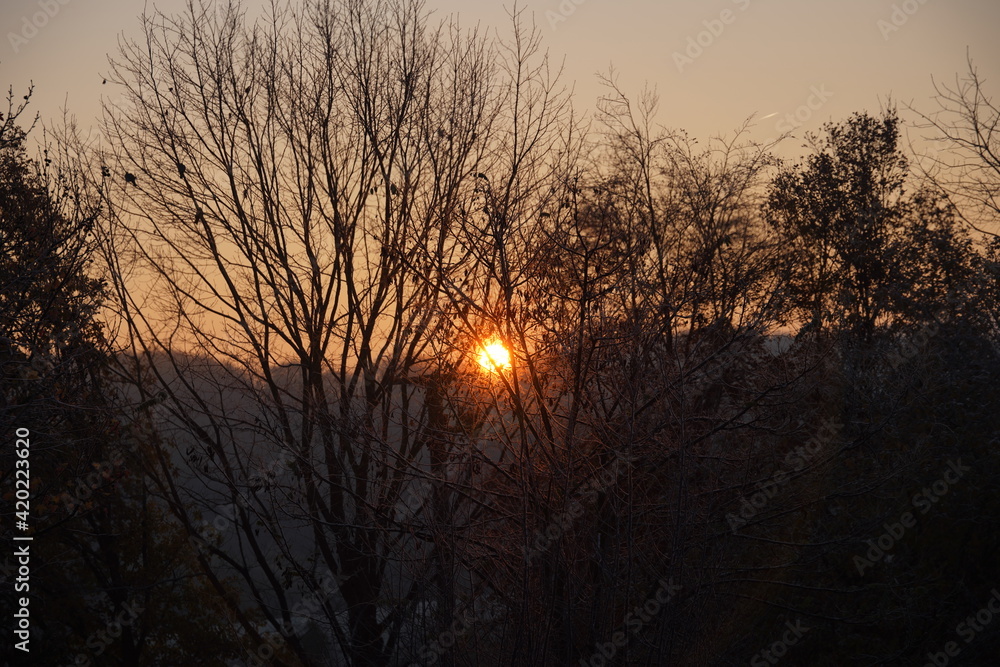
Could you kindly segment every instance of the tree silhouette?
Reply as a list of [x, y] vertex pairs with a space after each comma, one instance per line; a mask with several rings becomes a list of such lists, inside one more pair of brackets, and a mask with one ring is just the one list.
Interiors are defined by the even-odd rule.
[[[202, 601], [200, 611], [167, 624], [191, 637], [224, 634], [231, 642], [203, 660], [282, 665], [493, 664], [744, 664], [797, 614], [810, 628], [789, 664], [875, 664], [924, 659], [922, 641], [976, 603], [976, 592], [996, 575], [995, 540], [975, 526], [1000, 514], [989, 490], [995, 483], [996, 333], [1000, 243], [980, 244], [963, 228], [959, 199], [911, 173], [894, 110], [824, 125], [800, 163], [785, 165], [748, 137], [749, 123], [705, 143], [657, 125], [657, 95], [627, 96], [611, 71], [594, 119], [579, 116], [526, 13], [514, 7], [508, 37], [433, 23], [420, 2], [308, 0], [250, 24], [239, 4], [190, 3], [183, 15], [145, 15], [141, 39], [123, 43], [111, 76], [125, 88], [121, 103], [106, 108], [101, 146], [81, 148], [73, 175], [100, 210], [97, 236], [112, 295], [104, 315], [119, 327], [114, 370], [128, 383], [117, 397], [142, 483], [113, 480], [77, 517], [91, 532], [135, 537], [107, 539], [96, 553], [85, 539], [67, 540], [113, 588], [158, 587], [184, 599], [155, 607], [158, 619]], [[974, 469], [920, 525], [859, 573], [855, 558], [937, 477], [948, 458], [974, 457]], [[160, 578], [113, 577], [115, 555], [198, 582], [179, 591]], [[142, 659], [196, 660], [161, 635], [145, 634]], [[11, 334], [9, 359], [26, 360], [23, 339]], [[682, 587], [665, 605], [655, 597], [665, 581]], [[969, 655], [995, 648], [985, 635]], [[150, 509], [128, 517], [139, 497]]]
[[929, 131], [928, 139], [944, 150], [922, 153], [920, 164], [924, 172], [956, 205], [965, 222], [977, 231], [994, 236], [1000, 234], [996, 225], [1000, 222], [1000, 108], [987, 91], [984, 79], [969, 56], [967, 71], [964, 76], [956, 75], [953, 86], [935, 83], [937, 110], [928, 114], [912, 109], [919, 117], [917, 128]]
[[[151, 431], [146, 415], [135, 415], [114, 373], [115, 360], [99, 313], [108, 295], [106, 282], [96, 276], [96, 222], [101, 212], [99, 192], [73, 171], [78, 165], [53, 144], [44, 148], [41, 161], [26, 157], [27, 133], [16, 124], [28, 102], [14, 107], [9, 98], [9, 109], [0, 128], [0, 322], [0, 433], [11, 443], [16, 433], [29, 433], [31, 494], [27, 508], [13, 503], [16, 470], [23, 471], [12, 447], [5, 447], [0, 462], [0, 491], [5, 499], [3, 515], [6, 526], [13, 526], [14, 510], [27, 514], [32, 536], [30, 598], [33, 623], [30, 663], [47, 665], [107, 661], [138, 667], [159, 658], [186, 664], [216, 664], [216, 656], [206, 662], [190, 649], [200, 641], [219, 641], [217, 656], [236, 655], [234, 637], [215, 600], [194, 577], [194, 554], [162, 504], [151, 497], [144, 464]], [[8, 644], [4, 646], [5, 664], [20, 664], [25, 656]], [[13, 585], [5, 587], [5, 598], [12, 603]], [[10, 561], [5, 561], [5, 576], [13, 580]]]

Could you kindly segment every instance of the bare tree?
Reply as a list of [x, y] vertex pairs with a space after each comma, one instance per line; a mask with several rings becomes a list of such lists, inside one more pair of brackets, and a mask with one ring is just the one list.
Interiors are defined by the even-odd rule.
[[964, 76], [956, 75], [953, 86], [935, 83], [937, 111], [927, 114], [909, 107], [920, 118], [916, 128], [929, 131], [928, 140], [945, 150], [924, 153], [920, 164], [925, 173], [950, 197], [968, 224], [978, 232], [995, 236], [1000, 233], [996, 227], [1000, 221], [1000, 109], [987, 92], [984, 79], [969, 56], [968, 71]]
[[[811, 316], [876, 333], [888, 317], [881, 270], [908, 230], [923, 234], [906, 257], [915, 276], [912, 302], [968, 279], [947, 211], [933, 198], [900, 200], [904, 176], [894, 119], [853, 118], [802, 167], [787, 169], [766, 189], [775, 161], [764, 146], [743, 141], [745, 126], [702, 147], [685, 135], [655, 126], [656, 94], [629, 100], [609, 74], [596, 122], [580, 120], [526, 13], [514, 7], [509, 37], [489, 37], [447, 22], [434, 26], [417, 0], [311, 0], [302, 7], [274, 5], [254, 24], [240, 5], [189, 4], [182, 17], [145, 16], [141, 41], [124, 43], [108, 80], [125, 90], [122, 104], [106, 109], [101, 167], [108, 210], [103, 239], [129, 352], [122, 366], [160, 429], [152, 481], [197, 548], [200, 574], [216, 588], [246, 641], [247, 657], [279, 664], [393, 665], [412, 659], [456, 663], [571, 664], [607, 640], [664, 579], [673, 578], [688, 591], [622, 648], [622, 662], [716, 658], [704, 619], [747, 597], [741, 618], [761, 612], [754, 598], [779, 586], [813, 587], [788, 560], [821, 542], [819, 503], [834, 482], [818, 474], [844, 459], [848, 444], [837, 440], [737, 537], [725, 515], [826, 419], [846, 413], [843, 396], [861, 380], [825, 353], [824, 339], [776, 340]], [[917, 260], [935, 243], [956, 255], [954, 275]], [[877, 373], [861, 378], [877, 397]], [[928, 224], [904, 227], [905, 215]]]
[[[493, 126], [500, 109], [493, 50], [484, 38], [448, 23], [432, 28], [420, 3], [371, 1], [339, 3], [316, 0], [298, 10], [273, 5], [266, 19], [248, 26], [241, 6], [190, 3], [180, 18], [157, 13], [143, 18], [144, 41], [125, 42], [108, 78], [124, 88], [126, 103], [106, 111], [104, 165], [115, 177], [107, 195], [113, 207], [107, 241], [118, 294], [143, 392], [162, 392], [161, 417], [174, 425], [178, 452], [162, 451], [160, 490], [191, 533], [200, 537], [202, 567], [231, 605], [258, 655], [273, 652], [243, 609], [247, 601], [258, 608], [281, 637], [274, 660], [318, 664], [330, 648], [304, 640], [304, 624], [312, 623], [335, 641], [346, 664], [386, 665], [427, 581], [420, 565], [403, 568], [402, 549], [414, 536], [398, 524], [406, 500], [427, 464], [435, 423], [428, 419], [427, 378], [437, 363], [428, 346], [448, 317], [434, 306], [442, 283], [454, 281], [452, 222], [497, 148]], [[220, 515], [220, 535], [202, 531], [198, 516]], [[240, 601], [221, 581], [235, 575], [247, 593]], [[415, 536], [433, 552], [431, 537]]]
[[[468, 286], [445, 285], [445, 299], [461, 304], [453, 346], [456, 370], [463, 350], [484, 336], [497, 335], [512, 353], [511, 366], [477, 381], [472, 370], [447, 387], [456, 415], [467, 402], [481, 406], [468, 437], [494, 455], [483, 463], [491, 473], [476, 486], [481, 508], [468, 545], [468, 564], [518, 611], [510, 623], [512, 643], [497, 647], [518, 662], [536, 664], [584, 658], [625, 620], [621, 608], [644, 602], [659, 578], [685, 572], [679, 565], [698, 529], [704, 534], [704, 508], [694, 508], [684, 483], [663, 489], [662, 481], [680, 479], [720, 443], [716, 433], [755, 425], [745, 417], [750, 402], [760, 411], [768, 388], [739, 374], [754, 364], [731, 353], [776, 324], [774, 247], [756, 212], [769, 159], [759, 148], [722, 142], [719, 149], [702, 153], [666, 132], [650, 137], [653, 97], [643, 100], [640, 118], [632, 118], [629, 100], [620, 93], [607, 107], [599, 136], [571, 119], [549, 131], [531, 170], [514, 171], [498, 183], [493, 173], [480, 176], [481, 214], [462, 219], [461, 240], [473, 262]], [[733, 400], [721, 416], [695, 402], [703, 385], [716, 385]], [[651, 651], [658, 656], [668, 655], [672, 631], [663, 631]], [[507, 182], [530, 186], [519, 199], [508, 196]], [[463, 389], [472, 383], [482, 387], [475, 397]], [[746, 384], [761, 390], [748, 398]]]

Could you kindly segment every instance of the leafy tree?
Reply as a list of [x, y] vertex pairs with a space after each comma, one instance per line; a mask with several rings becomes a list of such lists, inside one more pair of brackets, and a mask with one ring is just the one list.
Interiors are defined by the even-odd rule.
[[[765, 206], [765, 216], [788, 247], [782, 258], [783, 274], [792, 298], [792, 306], [807, 330], [838, 330], [868, 340], [878, 328], [914, 317], [926, 323], [930, 311], [940, 310], [956, 299], [972, 268], [972, 249], [968, 237], [956, 223], [955, 210], [924, 186], [908, 193], [909, 164], [899, 147], [899, 118], [893, 109], [877, 117], [858, 112], [845, 122], [826, 124], [823, 135], [810, 137], [813, 151], [804, 162], [785, 169], [774, 179]], [[920, 313], [913, 311], [919, 302]]]
[[[0, 214], [4, 223], [0, 228], [0, 339], [6, 379], [1, 423], [6, 432], [26, 406], [65, 398], [72, 401], [75, 386], [82, 386], [106, 349], [103, 332], [95, 317], [105, 294], [104, 282], [88, 274], [87, 268], [92, 259], [95, 210], [82, 210], [78, 194], [62, 181], [47, 182], [45, 168], [52, 162], [46, 151], [42, 170], [26, 156], [26, 132], [17, 125], [31, 92], [15, 108], [12, 91], [8, 96], [8, 112], [0, 115]], [[60, 386], [52, 386], [58, 377]]]
[[890, 310], [893, 290], [898, 289], [899, 279], [887, 254], [903, 224], [903, 190], [906, 177], [906, 158], [897, 150], [898, 120], [891, 111], [880, 118], [855, 113], [848, 122], [825, 125], [826, 137], [812, 138], [813, 152], [804, 163], [785, 170], [775, 178], [766, 206], [768, 220], [789, 244], [784, 269], [795, 307], [805, 314], [811, 327], [826, 329], [832, 324], [862, 335], [871, 335]]
[[[0, 432], [7, 443], [22, 429], [29, 431], [31, 493], [27, 506], [14, 504], [15, 476], [19, 469], [13, 447], [3, 447], [0, 467], [4, 528], [14, 527], [14, 511], [25, 512], [32, 533], [30, 595], [32, 631], [29, 655], [3, 645], [11, 665], [114, 664], [119, 665], [216, 664], [219, 657], [238, 655], [235, 639], [214, 597], [206, 597], [203, 582], [195, 576], [195, 553], [162, 504], [150, 493], [144, 472], [151, 447], [146, 413], [131, 410], [114, 373], [115, 360], [99, 315], [107, 293], [104, 281], [95, 275], [95, 223], [99, 214], [99, 192], [75, 178], [69, 164], [45, 148], [37, 161], [26, 156], [27, 132], [17, 125], [31, 92], [15, 107], [12, 94], [0, 130]], [[202, 642], [215, 642], [215, 656], [206, 660], [200, 657]], [[3, 571], [8, 582], [16, 570], [7, 559]], [[4, 586], [5, 599], [13, 594], [13, 586]]]
[[[146, 463], [142, 485], [108, 475], [121, 490], [81, 508], [79, 517], [106, 548], [79, 537], [66, 541], [111, 588], [162, 590], [184, 576], [200, 582], [155, 615], [202, 600], [204, 614], [142, 638], [145, 654], [167, 662], [186, 656], [173, 637], [228, 633], [234, 641], [212, 656], [283, 665], [437, 663], [572, 664], [606, 643], [666, 576], [686, 591], [625, 642], [619, 664], [744, 664], [783, 608], [824, 620], [831, 664], [853, 664], [874, 652], [891, 662], [933, 622], [931, 596], [915, 585], [934, 565], [860, 581], [851, 564], [859, 540], [892, 516], [942, 450], [920, 438], [962, 436], [945, 451], [957, 453], [994, 426], [960, 426], [990, 414], [990, 317], [974, 319], [973, 297], [995, 299], [998, 250], [978, 253], [946, 199], [911, 184], [894, 114], [856, 114], [813, 140], [813, 153], [766, 184], [774, 161], [763, 146], [719, 139], [702, 148], [682, 134], [653, 129], [655, 96], [643, 95], [637, 108], [615, 88], [602, 103], [598, 134], [579, 121], [522, 13], [514, 9], [511, 42], [431, 24], [420, 2], [309, 0], [250, 26], [239, 4], [190, 3], [183, 16], [147, 15], [140, 43], [124, 42], [111, 77], [126, 93], [105, 117], [106, 150], [87, 154], [107, 203], [102, 240], [129, 358], [119, 366], [138, 405], [119, 421], [148, 446], [124, 448]], [[486, 341], [496, 338], [510, 353], [502, 368], [475, 360]], [[171, 577], [121, 576], [120, 559], [170, 571]], [[871, 648], [870, 628], [902, 629], [904, 640]], [[831, 336], [772, 337], [783, 326], [839, 334]], [[897, 341], [917, 341], [901, 362], [887, 352]], [[128, 513], [137, 502], [144, 525], [100, 513]], [[995, 539], [967, 559], [985, 561]], [[927, 342], [943, 317], [949, 332]], [[995, 466], [979, 444], [984, 471]], [[918, 544], [951, 533], [931, 530]], [[898, 624], [907, 604], [919, 611]]]

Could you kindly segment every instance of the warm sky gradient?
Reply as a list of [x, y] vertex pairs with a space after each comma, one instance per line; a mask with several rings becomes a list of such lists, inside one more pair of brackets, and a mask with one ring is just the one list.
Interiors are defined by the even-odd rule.
[[[761, 139], [777, 134], [777, 122], [809, 101], [814, 89], [832, 94], [810, 114], [798, 131], [815, 130], [827, 119], [841, 120], [854, 110], [876, 111], [889, 94], [900, 103], [912, 102], [921, 110], [933, 111], [931, 75], [945, 83], [964, 70], [967, 49], [987, 80], [987, 91], [997, 92], [1000, 73], [1000, 0], [809, 0], [575, 0], [525, 0], [520, 5], [534, 13], [553, 56], [566, 58], [565, 80], [576, 87], [578, 108], [591, 109], [600, 91], [594, 75], [613, 64], [627, 93], [634, 96], [647, 81], [661, 92], [661, 123], [702, 138], [735, 128], [753, 112], [761, 119], [755, 136]], [[38, 0], [4, 0], [0, 5], [0, 23], [4, 28], [0, 52], [0, 82], [20, 96], [31, 79], [37, 85], [33, 105], [46, 123], [54, 119], [65, 102], [84, 127], [98, 114], [100, 95], [115, 95], [112, 87], [100, 85], [107, 68], [107, 54], [115, 52], [120, 34], [135, 35], [143, 3], [132, 0], [49, 0], [59, 11], [25, 44], [12, 45], [11, 34], [21, 33], [25, 19], [43, 10]], [[432, 0], [427, 5], [441, 15], [458, 12], [464, 25], [481, 24], [506, 28], [504, 3]], [[719, 36], [702, 35], [703, 53], [679, 73], [674, 56], [727, 9], [728, 24], [714, 23]], [[162, 0], [155, 5], [165, 11], [178, 11], [186, 0]], [[899, 29], [888, 33], [895, 7], [905, 6], [913, 15], [896, 12]], [[565, 21], [550, 21], [567, 7]], [[261, 7], [261, 0], [247, 0], [247, 7]]]

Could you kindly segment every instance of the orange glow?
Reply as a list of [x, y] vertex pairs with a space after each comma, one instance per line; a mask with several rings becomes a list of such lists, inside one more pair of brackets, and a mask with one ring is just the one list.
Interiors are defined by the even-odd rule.
[[479, 364], [486, 370], [492, 372], [499, 372], [505, 370], [509, 370], [511, 367], [509, 351], [498, 341], [491, 341], [483, 346], [482, 350], [479, 357]]

